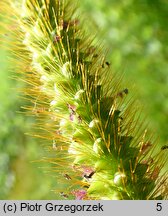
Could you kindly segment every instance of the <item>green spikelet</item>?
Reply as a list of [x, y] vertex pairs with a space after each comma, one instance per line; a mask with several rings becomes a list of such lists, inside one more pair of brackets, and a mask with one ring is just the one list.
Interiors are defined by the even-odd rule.
[[[129, 96], [130, 92], [127, 88], [122, 88], [120, 77], [111, 72], [110, 67], [110, 63], [106, 61], [101, 47], [95, 44], [94, 38], [90, 38], [83, 29], [83, 25], [79, 14], [71, 1], [51, 0], [21, 0], [10, 4], [11, 8], [10, 13], [14, 12], [13, 22], [18, 25], [15, 32], [15, 42], [14, 46], [15, 52], [21, 65], [24, 65], [23, 72], [23, 77], [28, 86], [24, 91], [25, 95], [32, 103], [32, 107], [27, 107], [27, 112], [38, 117], [37, 129], [42, 132], [35, 132], [35, 135], [46, 139], [46, 147], [50, 153], [50, 157], [42, 160], [53, 164], [53, 172], [57, 173], [60, 189], [56, 190], [62, 197], [70, 199], [108, 199], [112, 200], [125, 199], [166, 199], [168, 191], [167, 184], [167, 174], [161, 175], [160, 172], [165, 162], [165, 158], [164, 154], [166, 150], [162, 150], [157, 154], [153, 155], [153, 142], [147, 134], [146, 130], [138, 120], [137, 110]], [[2, 8], [6, 7], [7, 0], [3, 0]]]

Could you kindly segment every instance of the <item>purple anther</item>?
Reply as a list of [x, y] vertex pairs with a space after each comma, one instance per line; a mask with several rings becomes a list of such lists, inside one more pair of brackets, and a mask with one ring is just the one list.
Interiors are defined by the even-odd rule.
[[72, 112], [69, 117], [71, 121], [74, 121], [74, 114]]
[[72, 192], [73, 196], [74, 194], [77, 200], [81, 200], [86, 196], [87, 192], [85, 190], [81, 189], [82, 190], [75, 190]]
[[57, 35], [54, 37], [54, 41], [55, 43], [61, 40], [61, 36]]

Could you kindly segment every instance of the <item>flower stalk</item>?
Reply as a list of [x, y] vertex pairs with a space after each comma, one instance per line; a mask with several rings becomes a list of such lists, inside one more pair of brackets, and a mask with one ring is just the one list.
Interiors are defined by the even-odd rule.
[[[60, 189], [57, 190], [63, 199], [104, 199], [112, 200], [129, 199], [133, 200], [154, 199], [166, 199], [168, 194], [167, 181], [167, 174], [161, 175], [160, 173], [164, 165], [166, 157], [164, 156], [166, 149], [161, 149], [157, 154], [153, 154], [154, 145], [152, 139], [147, 135], [147, 131], [142, 125], [137, 114], [136, 106], [130, 97], [130, 88], [122, 88], [121, 79], [118, 74], [112, 73], [110, 64], [106, 59], [102, 49], [86, 31], [82, 30], [85, 23], [82, 23], [81, 17], [71, 1], [67, 0], [63, 1], [57, 0], [24, 0], [11, 2], [8, 11], [12, 12], [12, 20], [17, 24], [17, 28], [14, 33], [15, 40], [13, 49], [18, 57], [18, 62], [22, 61], [21, 65], [24, 65], [23, 71], [23, 78], [27, 84], [27, 88], [23, 90], [25, 95], [32, 103], [32, 106], [25, 108], [27, 112], [34, 115], [38, 118], [37, 129], [42, 130], [35, 133], [34, 135], [46, 139], [46, 146], [51, 156], [42, 160], [53, 164], [53, 172], [57, 173]], [[3, 0], [3, 8], [7, 7], [8, 0]]]

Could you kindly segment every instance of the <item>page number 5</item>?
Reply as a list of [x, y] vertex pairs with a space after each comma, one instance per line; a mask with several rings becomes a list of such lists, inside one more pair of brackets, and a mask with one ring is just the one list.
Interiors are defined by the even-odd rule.
[[162, 203], [157, 203], [156, 208], [157, 211], [161, 211], [162, 209]]

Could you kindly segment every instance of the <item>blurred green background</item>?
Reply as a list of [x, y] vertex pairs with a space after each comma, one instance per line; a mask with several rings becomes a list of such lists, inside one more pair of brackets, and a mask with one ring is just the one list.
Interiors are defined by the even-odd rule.
[[0, 141], [0, 199], [55, 199], [55, 194], [50, 190], [55, 188], [52, 185], [52, 180], [54, 184], [55, 179], [52, 178], [45, 174], [43, 169], [38, 167], [43, 165], [32, 161], [41, 159], [44, 155], [43, 149], [40, 144], [41, 141], [24, 134], [27, 132], [30, 132], [30, 127], [31, 129], [33, 123], [33, 119], [22, 114], [18, 112], [22, 111], [20, 107], [24, 105], [25, 101], [21, 100], [18, 90], [23, 84], [11, 79], [11, 75], [13, 75], [13, 71], [9, 70], [9, 54], [2, 49], [1, 48], [0, 55], [0, 66], [1, 64], [0, 73]]
[[[148, 116], [149, 121], [152, 127], [158, 135], [160, 139], [160, 146], [168, 143], [168, 30], [167, 26], [168, 10], [168, 0], [83, 0], [80, 5], [87, 18], [86, 23], [90, 22], [97, 29], [98, 33], [97, 37], [103, 40], [108, 49], [108, 61], [110, 61], [112, 69], [117, 72], [124, 73], [127, 80], [135, 86], [135, 90], [141, 103], [145, 106], [144, 111]], [[10, 79], [11, 75], [9, 60], [10, 53], [3, 49], [5, 45], [0, 42], [0, 199], [59, 199], [51, 190], [55, 188], [57, 179], [46, 174], [43, 170], [39, 168], [40, 164], [32, 162], [39, 159], [46, 154], [38, 140], [24, 134], [29, 131], [34, 119], [19, 113], [20, 106], [24, 105], [17, 90], [22, 84], [14, 80]], [[92, 33], [92, 28], [89, 33]]]

